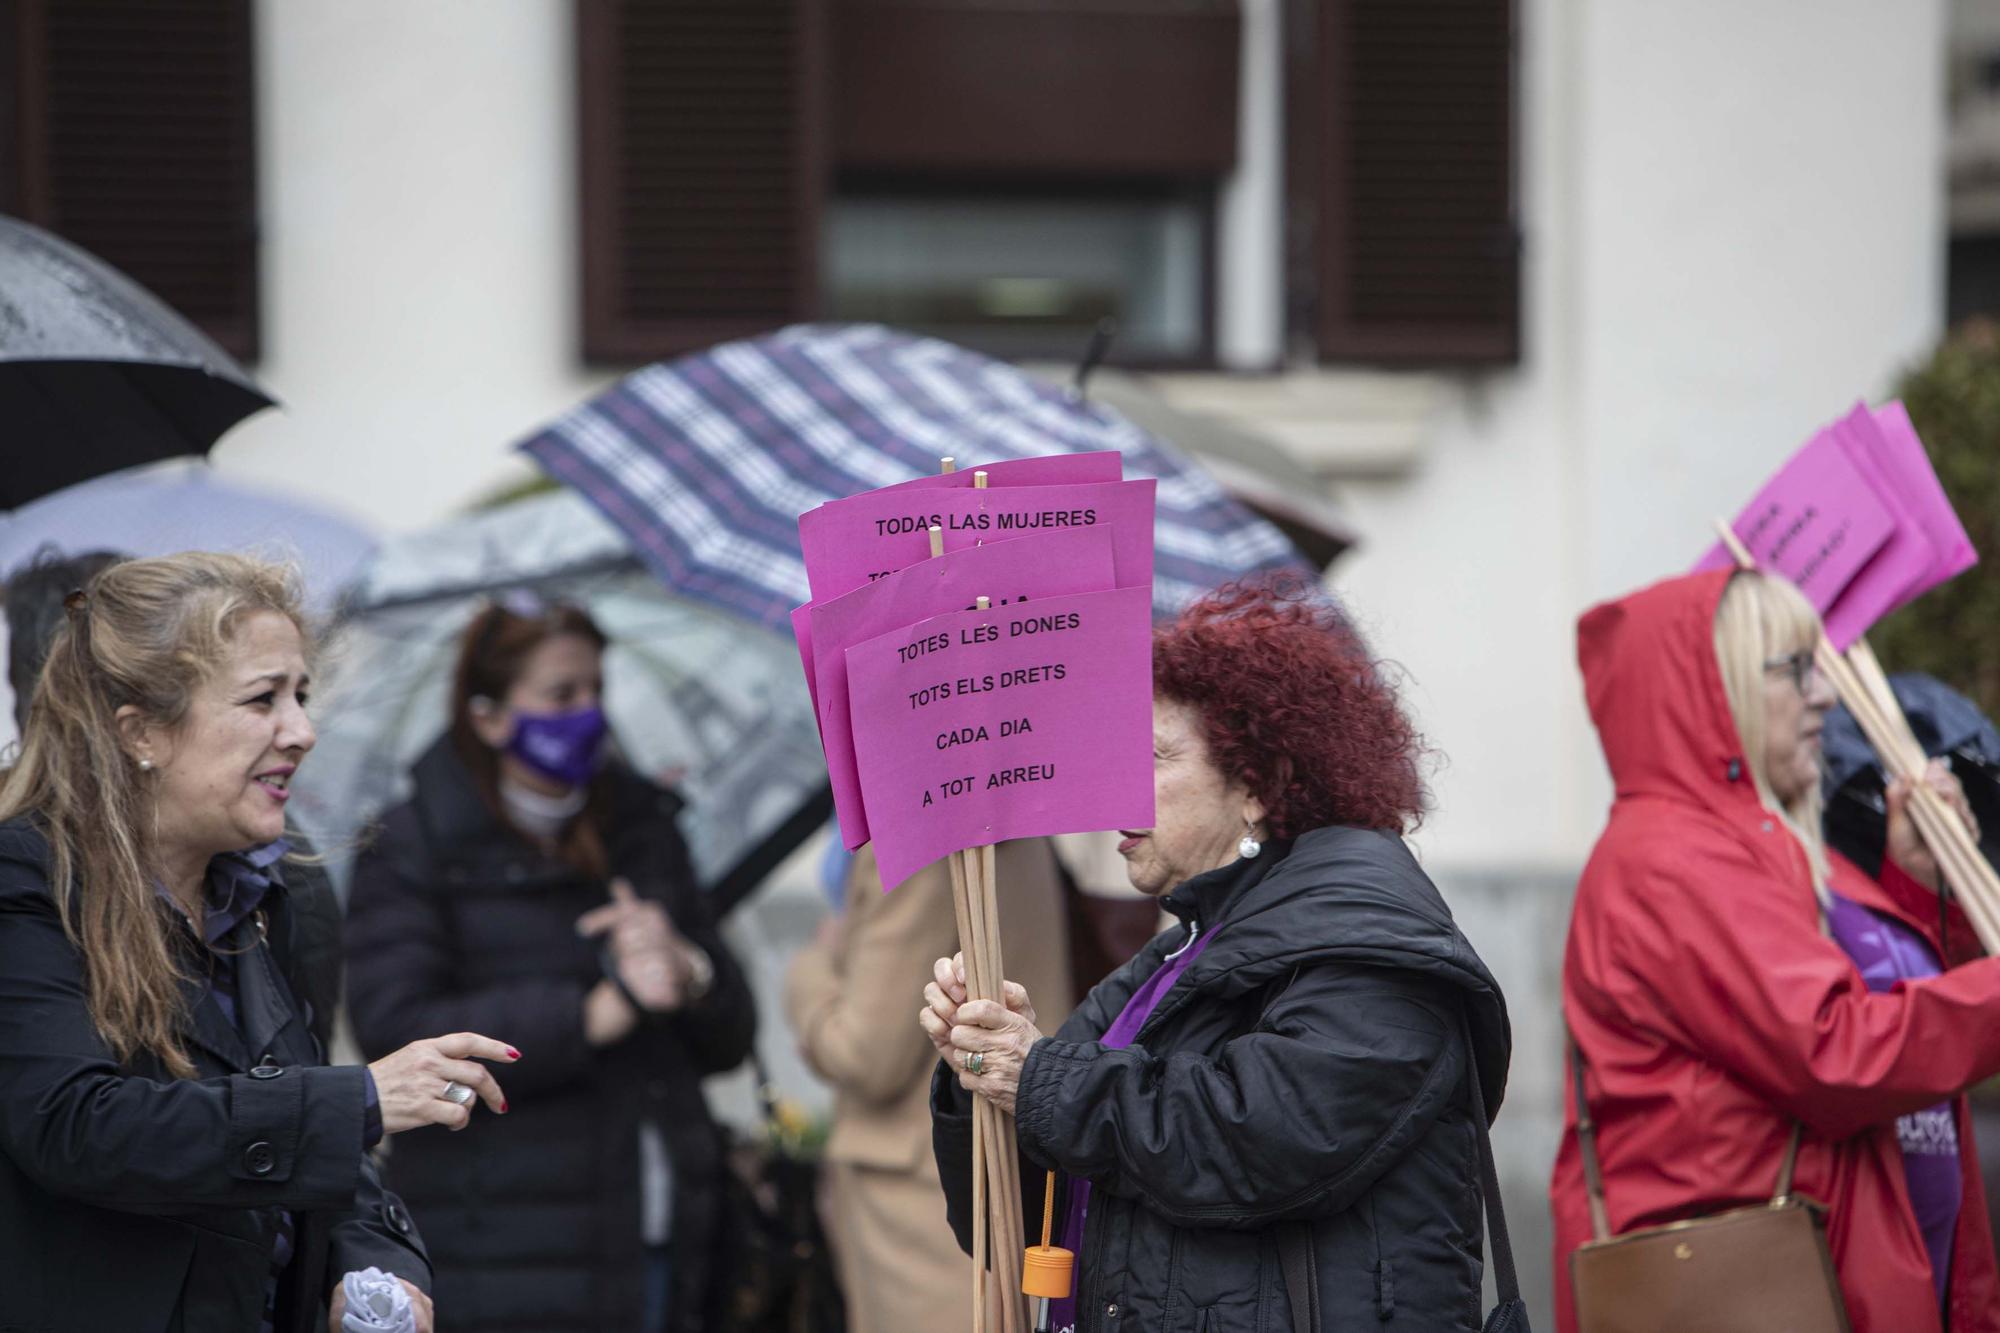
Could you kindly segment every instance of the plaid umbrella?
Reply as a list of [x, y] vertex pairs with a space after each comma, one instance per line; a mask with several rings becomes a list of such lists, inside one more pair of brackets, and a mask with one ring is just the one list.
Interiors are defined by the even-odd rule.
[[826, 501], [935, 472], [941, 455], [967, 464], [1062, 452], [1121, 451], [1127, 476], [1158, 479], [1154, 607], [1168, 614], [1215, 586], [1259, 570], [1310, 569], [1279, 531], [1229, 498], [1209, 475], [1114, 412], [965, 348], [872, 325], [800, 325], [758, 339], [734, 342], [634, 373], [521, 445], [549, 473], [582, 493], [622, 529], [651, 568], [673, 588], [768, 626], [781, 627], [809, 592], [797, 536], [798, 515]]
[[681, 819], [698, 878], [724, 912], [759, 884], [777, 863], [823, 822], [830, 806], [811, 707], [791, 641], [669, 591], [633, 557], [624, 539], [584, 498], [562, 488], [388, 540], [343, 590], [330, 651], [316, 681], [320, 742], [293, 785], [292, 815], [327, 850], [336, 884], [344, 894], [354, 852], [381, 811], [407, 795], [410, 769], [448, 723], [450, 678], [465, 626], [492, 596], [568, 602], [585, 608], [612, 641], [605, 657], [606, 706], [623, 756], [643, 774], [681, 769], [673, 784], [689, 804]]

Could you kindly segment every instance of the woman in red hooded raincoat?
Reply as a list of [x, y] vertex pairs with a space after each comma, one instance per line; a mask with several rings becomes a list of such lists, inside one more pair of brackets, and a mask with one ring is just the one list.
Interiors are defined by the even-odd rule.
[[[2000, 1283], [1963, 1089], [2000, 1071], [2000, 959], [1980, 958], [1968, 923], [1953, 907], [1940, 940], [1936, 863], [1912, 831], [1902, 787], [1891, 788], [1888, 850], [1879, 882], [1823, 848], [1818, 825], [1818, 731], [1833, 695], [1811, 669], [1818, 617], [1790, 584], [1752, 574], [1711, 573], [1673, 579], [1588, 612], [1579, 623], [1579, 663], [1616, 790], [1610, 821], [1584, 871], [1575, 900], [1563, 974], [1563, 1013], [1584, 1060], [1612, 1230], [1620, 1233], [1769, 1199], [1794, 1123], [1805, 1126], [1794, 1189], [1829, 1206], [1828, 1239], [1854, 1333], [2000, 1332]], [[1552, 1182], [1560, 1333], [1576, 1333], [1568, 1256], [1592, 1234], [1566, 1071], [1566, 1123]], [[1969, 819], [1956, 783], [1938, 767], [1929, 780]]]

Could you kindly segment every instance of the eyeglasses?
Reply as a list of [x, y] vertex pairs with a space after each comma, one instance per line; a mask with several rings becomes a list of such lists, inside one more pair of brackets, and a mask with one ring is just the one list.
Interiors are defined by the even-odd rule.
[[1810, 650], [1802, 650], [1792, 654], [1768, 660], [1762, 666], [1767, 673], [1781, 673], [1789, 676], [1795, 688], [1803, 695], [1808, 692], [1818, 675], [1814, 653]]

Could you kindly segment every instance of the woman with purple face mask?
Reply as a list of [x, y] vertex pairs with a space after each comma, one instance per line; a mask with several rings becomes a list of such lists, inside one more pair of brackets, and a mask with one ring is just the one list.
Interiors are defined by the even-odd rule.
[[675, 822], [680, 800], [616, 762], [602, 705], [603, 634], [583, 611], [514, 594], [482, 610], [467, 629], [454, 678], [451, 727], [414, 767], [412, 799], [391, 811], [356, 867], [347, 931], [349, 1012], [364, 1051], [399, 1046], [401, 1032], [442, 1020], [454, 1028], [514, 1022], [512, 1041], [537, 1052], [536, 1069], [509, 1080], [509, 1136], [472, 1131], [396, 1155], [388, 1170], [430, 1239], [440, 1301], [450, 1291], [455, 1328], [678, 1330], [702, 1327], [709, 1316], [721, 1149], [699, 1082], [747, 1057], [756, 1019], [746, 981], [709, 921]]

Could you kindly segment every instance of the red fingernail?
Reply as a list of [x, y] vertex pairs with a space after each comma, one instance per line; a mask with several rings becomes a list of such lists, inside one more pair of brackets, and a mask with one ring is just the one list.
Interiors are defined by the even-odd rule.
[[516, 1061], [522, 1058], [521, 1053], [512, 1047], [507, 1047], [507, 1053], [510, 1059]]
[[504, 1099], [500, 1107], [500, 1111], [502, 1114], [506, 1114], [509, 1108], [507, 1103]]

